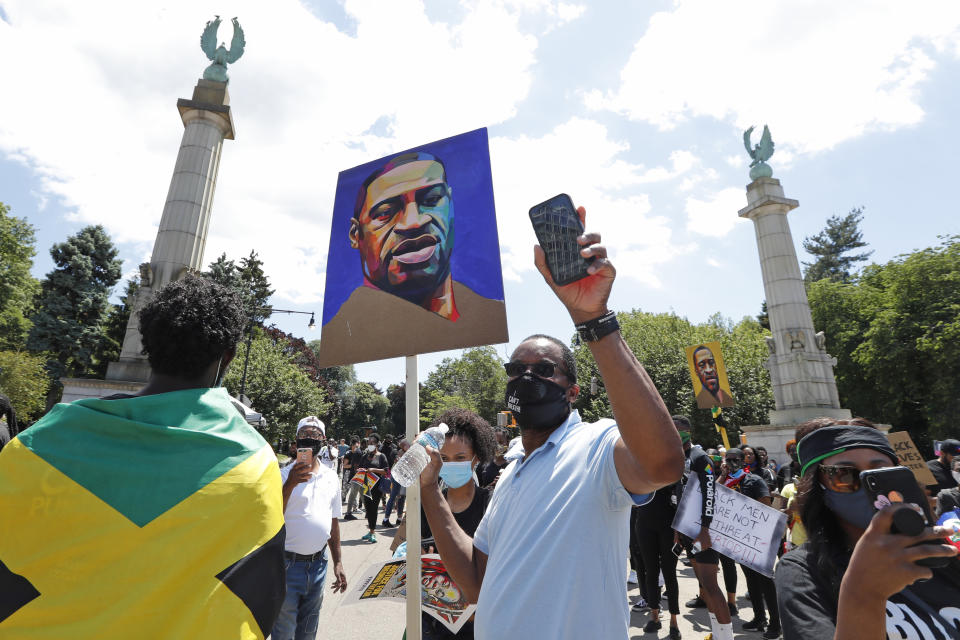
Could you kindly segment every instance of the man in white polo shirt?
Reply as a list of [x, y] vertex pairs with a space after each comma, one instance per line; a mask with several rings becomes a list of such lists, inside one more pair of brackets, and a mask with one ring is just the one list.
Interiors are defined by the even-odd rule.
[[345, 591], [347, 584], [341, 560], [340, 537], [338, 519], [341, 515], [341, 500], [340, 483], [336, 473], [319, 462], [319, 454], [323, 446], [325, 429], [323, 423], [313, 415], [299, 421], [296, 440], [297, 448], [312, 448], [313, 454], [310, 464], [296, 462], [281, 469], [286, 537], [285, 547], [286, 595], [279, 615], [271, 633], [272, 640], [315, 640], [317, 632], [318, 621], [328, 563], [327, 546], [333, 563], [334, 592]]
[[582, 339], [588, 344], [603, 379], [615, 419], [586, 424], [571, 407], [579, 392], [574, 355], [561, 340], [536, 334], [520, 343], [507, 364], [506, 404], [520, 424], [522, 452], [501, 474], [486, 512], [472, 539], [459, 527], [436, 482], [442, 461], [437, 451], [428, 447], [432, 460], [421, 476], [422, 503], [440, 554], [452, 578], [470, 599], [476, 603], [475, 636], [478, 640], [509, 638], [548, 638], [552, 640], [627, 639], [629, 624], [626, 578], [631, 505], [644, 503], [656, 489], [677, 482], [684, 471], [684, 457], [680, 439], [660, 395], [620, 334], [616, 316], [606, 308], [615, 273], [597, 233], [578, 237], [583, 257], [594, 258], [586, 277], [564, 286], [554, 285], [541, 248], [535, 247], [535, 265], [570, 314]]

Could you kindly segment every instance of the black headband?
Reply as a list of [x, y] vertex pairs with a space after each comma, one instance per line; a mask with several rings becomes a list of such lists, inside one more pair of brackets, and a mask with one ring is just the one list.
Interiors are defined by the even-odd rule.
[[801, 465], [801, 475], [805, 474], [809, 467], [833, 455], [850, 449], [861, 448], [869, 448], [883, 453], [896, 463], [898, 458], [886, 437], [880, 430], [868, 427], [852, 425], [840, 425], [817, 429], [798, 441], [797, 450], [798, 459]]

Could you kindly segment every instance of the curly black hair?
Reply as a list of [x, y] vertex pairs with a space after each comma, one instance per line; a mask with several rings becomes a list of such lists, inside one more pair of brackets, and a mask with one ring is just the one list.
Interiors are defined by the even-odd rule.
[[235, 348], [243, 333], [247, 320], [241, 299], [235, 291], [193, 273], [189, 273], [182, 278], [168, 284], [158, 291], [139, 312], [139, 325], [144, 353], [154, 372], [190, 379], [197, 377], [226, 351]]
[[445, 437], [457, 436], [470, 441], [472, 448], [480, 463], [491, 461], [496, 453], [497, 444], [494, 431], [490, 424], [480, 416], [471, 411], [460, 408], [446, 410], [434, 420], [430, 427], [438, 426], [440, 423], [444, 423], [450, 428]]

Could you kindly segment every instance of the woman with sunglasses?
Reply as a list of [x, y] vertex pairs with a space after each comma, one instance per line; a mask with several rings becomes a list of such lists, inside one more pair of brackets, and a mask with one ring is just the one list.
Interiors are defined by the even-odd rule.
[[920, 640], [960, 640], [960, 566], [954, 558], [947, 568], [933, 570], [914, 563], [924, 557], [955, 557], [957, 549], [944, 543], [944, 528], [928, 529], [918, 537], [890, 533], [894, 511], [907, 505], [888, 506], [874, 516], [874, 508], [858, 476], [864, 470], [895, 466], [898, 459], [883, 433], [865, 419], [839, 420], [820, 418], [801, 425], [797, 430], [798, 456], [801, 467], [798, 500], [801, 518], [808, 532], [808, 542], [783, 556], [777, 569], [776, 580], [785, 640], [845, 640], [910, 638]]

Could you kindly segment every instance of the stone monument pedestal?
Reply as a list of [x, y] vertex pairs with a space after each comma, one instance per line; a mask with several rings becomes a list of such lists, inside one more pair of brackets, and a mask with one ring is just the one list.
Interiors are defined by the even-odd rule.
[[851, 411], [841, 408], [833, 371], [836, 361], [826, 350], [827, 337], [823, 332], [815, 333], [803, 279], [786, 214], [800, 205], [797, 200], [787, 198], [779, 180], [762, 175], [746, 186], [747, 206], [738, 212], [740, 217], [750, 219], [754, 224], [772, 336], [766, 338], [769, 355], [764, 365], [770, 374], [775, 406], [769, 415], [770, 424], [748, 426], [741, 428], [749, 445], [764, 446], [770, 455], [780, 463], [785, 459], [785, 443], [794, 438], [796, 426], [811, 419], [822, 417], [850, 419]]

